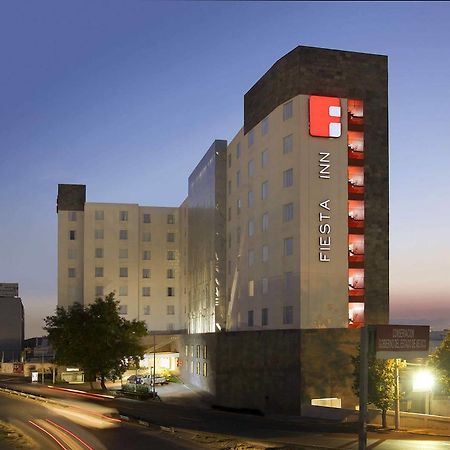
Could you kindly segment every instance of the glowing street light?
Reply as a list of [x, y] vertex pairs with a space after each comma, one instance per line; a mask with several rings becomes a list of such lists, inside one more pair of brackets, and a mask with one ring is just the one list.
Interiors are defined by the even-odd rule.
[[413, 379], [413, 392], [431, 392], [435, 382], [435, 377], [430, 371], [426, 370], [422, 370], [415, 373]]

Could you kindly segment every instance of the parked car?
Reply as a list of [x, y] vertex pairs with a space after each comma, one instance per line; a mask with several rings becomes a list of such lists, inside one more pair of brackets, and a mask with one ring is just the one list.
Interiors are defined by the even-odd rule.
[[127, 378], [127, 383], [132, 384], [143, 384], [143, 377], [139, 375], [132, 375]]
[[[155, 377], [155, 384], [159, 384], [161, 385], [168, 384], [168, 382], [165, 376], [158, 374], [156, 374]], [[153, 376], [154, 375], [150, 374], [142, 377], [142, 383], [144, 384], [153, 385]]]

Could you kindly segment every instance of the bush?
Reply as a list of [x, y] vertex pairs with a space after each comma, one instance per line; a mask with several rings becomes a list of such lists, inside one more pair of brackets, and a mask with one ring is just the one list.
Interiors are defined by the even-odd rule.
[[126, 393], [148, 394], [149, 394], [149, 388], [147, 385], [143, 384], [130, 384], [128, 383], [123, 386], [123, 391]]

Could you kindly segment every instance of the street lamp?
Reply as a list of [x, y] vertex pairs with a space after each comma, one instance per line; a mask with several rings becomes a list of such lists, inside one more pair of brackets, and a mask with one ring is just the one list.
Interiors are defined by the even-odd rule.
[[430, 394], [435, 383], [435, 378], [432, 372], [428, 370], [420, 370], [414, 374], [413, 379], [413, 392], [424, 392], [426, 396], [425, 401], [425, 414], [430, 414]]

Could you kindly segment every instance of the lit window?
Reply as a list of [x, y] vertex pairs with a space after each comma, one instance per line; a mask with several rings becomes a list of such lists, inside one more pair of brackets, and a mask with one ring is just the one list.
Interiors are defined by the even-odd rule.
[[151, 233], [149, 232], [143, 232], [142, 239], [142, 241], [146, 242], [150, 242], [151, 240]]
[[119, 214], [119, 220], [122, 221], [128, 221], [128, 211], [120, 211]]
[[168, 214], [167, 217], [167, 224], [175, 224], [175, 216], [172, 214]]
[[293, 170], [292, 168], [284, 171], [283, 172], [283, 187], [289, 187], [293, 185]]
[[103, 267], [95, 267], [95, 277], [102, 277], [104, 276], [104, 272]]
[[247, 320], [247, 326], [249, 327], [253, 327], [254, 325], [254, 314], [253, 310], [249, 310], [251, 311], [248, 311]]
[[103, 258], [104, 254], [103, 252], [103, 248], [96, 248], [95, 251], [95, 257], [98, 258]]
[[98, 297], [102, 297], [104, 294], [104, 290], [103, 286], [96, 286], [95, 289], [95, 296]]
[[267, 245], [263, 245], [262, 248], [262, 260], [263, 262], [267, 262], [269, 259], [269, 246]]
[[76, 269], [74, 268], [68, 268], [68, 277], [71, 278], [75, 278], [76, 276]]
[[127, 305], [119, 305], [119, 312], [118, 310], [119, 315], [126, 315], [127, 313]]
[[104, 237], [104, 230], [102, 229], [95, 229], [95, 239], [103, 239]]
[[198, 345], [196, 347], [196, 357], [199, 358], [200, 358], [200, 351], [201, 347], [202, 346]]
[[145, 260], [150, 260], [151, 258], [151, 251], [149, 250], [145, 250], [143, 251], [143, 255], [142, 259]]
[[252, 130], [248, 133], [247, 137], [248, 141], [248, 147], [251, 147], [254, 143], [254, 130]]
[[142, 287], [142, 296], [149, 297], [150, 295], [150, 291], [151, 293], [150, 287]]
[[168, 233], [167, 234], [167, 242], [175, 242], [175, 233], [170, 232]]
[[268, 324], [268, 308], [262, 308], [261, 313], [261, 325], [263, 326], [267, 326]]
[[291, 134], [283, 138], [283, 152], [284, 154], [291, 153], [293, 149], [293, 135]]
[[191, 361], [190, 366], [190, 370], [191, 374], [194, 374], [194, 361]]
[[128, 277], [128, 268], [126, 267], [121, 267], [119, 270], [119, 277]]
[[122, 286], [120, 287], [119, 288], [119, 296], [128, 296], [128, 286]]
[[145, 305], [143, 309], [144, 316], [145, 315], [150, 315], [150, 307], [149, 305]]
[[124, 259], [128, 258], [128, 249], [126, 248], [124, 249], [119, 249], [119, 257], [120, 259]]
[[239, 143], [241, 142], [237, 143], [236, 150], [236, 158], [239, 159], [241, 152], [241, 143]]
[[249, 297], [253, 297], [254, 295], [254, 280], [250, 280], [248, 283], [248, 295]]
[[294, 207], [293, 203], [283, 204], [283, 222], [287, 222], [292, 220], [293, 218], [294, 211]]
[[242, 206], [241, 199], [238, 199], [237, 202], [237, 215], [241, 214], [240, 213], [241, 207]]
[[76, 240], [76, 231], [74, 230], [70, 230], [69, 233], [69, 240]]
[[77, 220], [77, 213], [74, 211], [69, 211], [68, 214], [68, 220], [74, 222]]
[[171, 268], [169, 269], [167, 269], [167, 278], [170, 279], [174, 279], [175, 277], [175, 270]]
[[248, 236], [250, 237], [254, 235], [254, 224], [253, 220], [249, 220], [251, 221], [248, 221]]
[[269, 128], [269, 123], [268, 116], [261, 121], [261, 133], [263, 136], [268, 134]]
[[142, 277], [145, 278], [150, 278], [150, 274], [151, 275], [150, 269], [146, 268], [144, 269], [142, 269]]
[[167, 315], [174, 315], [175, 313], [175, 306], [173, 305], [167, 305]]
[[261, 281], [261, 288], [262, 294], [267, 294], [269, 290], [269, 282], [268, 278], [262, 278]]
[[203, 362], [203, 376], [206, 377], [207, 377], [207, 362]]
[[268, 149], [266, 149], [261, 152], [261, 167], [263, 168], [267, 167], [268, 163], [268, 159], [269, 155], [268, 153]]
[[170, 297], [174, 297], [175, 295], [175, 288], [173, 287], [167, 287], [167, 296]]
[[248, 176], [250, 177], [254, 176], [254, 161], [253, 159], [248, 162]]
[[72, 249], [70, 247], [68, 250], [68, 259], [76, 259], [77, 253], [76, 249]]
[[167, 260], [174, 260], [176, 259], [175, 255], [175, 251], [168, 251], [167, 254]]
[[151, 215], [148, 213], [144, 213], [143, 216], [143, 223], [151, 223]]
[[262, 200], [263, 200], [267, 199], [268, 195], [268, 181], [264, 181], [261, 186], [261, 196]]
[[253, 191], [248, 191], [248, 206], [249, 208], [253, 207], [254, 200]]
[[267, 212], [262, 215], [262, 231], [264, 232], [268, 231], [269, 225], [269, 215]]
[[291, 100], [283, 105], [283, 121], [285, 121], [289, 119], [293, 116], [293, 101]]
[[102, 210], [96, 210], [95, 213], [95, 220], [104, 220], [104, 211]]
[[250, 249], [252, 250], [248, 250], [248, 266], [250, 267], [254, 265], [255, 261], [255, 255], [254, 250]]
[[119, 233], [119, 239], [122, 240], [127, 240], [128, 238], [128, 230], [120, 230]]
[[293, 254], [293, 238], [291, 237], [287, 238], [284, 239], [283, 255], [285, 256], [289, 256]]
[[293, 324], [293, 306], [283, 306], [283, 324], [287, 325], [289, 324]]
[[200, 364], [201, 364], [199, 360], [196, 365], [196, 374], [199, 375], [200, 375]]

